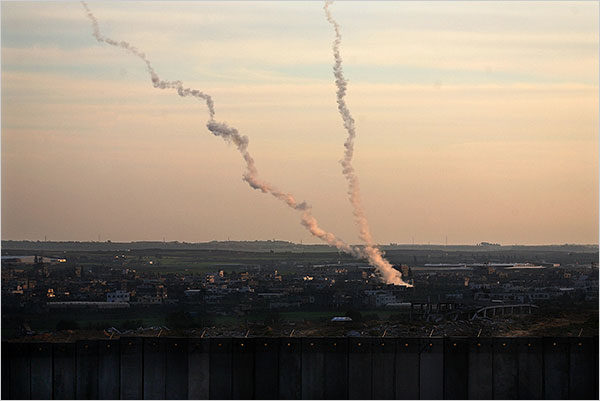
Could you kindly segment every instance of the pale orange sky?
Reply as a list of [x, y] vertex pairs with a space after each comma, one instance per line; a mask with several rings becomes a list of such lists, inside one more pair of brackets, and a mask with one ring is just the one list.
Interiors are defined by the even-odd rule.
[[[381, 243], [445, 243], [499, 242], [505, 244], [598, 243], [598, 4], [594, 2], [411, 2], [339, 2], [331, 8], [342, 29], [342, 55], [349, 84], [347, 101], [357, 125], [355, 165], [361, 184], [363, 201], [375, 240]], [[272, 198], [251, 189], [241, 179], [244, 167], [237, 151], [206, 131], [207, 112], [202, 103], [152, 88], [141, 61], [121, 50], [95, 42], [79, 3], [2, 3], [2, 239], [97, 240], [168, 240], [191, 241], [265, 239], [316, 242], [299, 223], [299, 215]], [[345, 135], [336, 107], [331, 48], [333, 33], [318, 2], [193, 2], [173, 3], [91, 3], [105, 36], [129, 41], [146, 53], [163, 79], [179, 79], [214, 96], [218, 121], [226, 121], [248, 137], [261, 177], [309, 202], [322, 226], [349, 242], [359, 243], [340, 165]]]

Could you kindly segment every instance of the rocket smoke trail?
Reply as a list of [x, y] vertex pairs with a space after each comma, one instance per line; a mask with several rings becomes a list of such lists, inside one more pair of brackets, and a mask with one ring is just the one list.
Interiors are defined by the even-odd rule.
[[359, 236], [366, 244], [363, 251], [369, 261], [376, 269], [386, 283], [407, 286], [412, 286], [403, 281], [400, 272], [393, 268], [391, 264], [383, 257], [382, 253], [374, 243], [366, 216], [361, 201], [359, 183], [352, 162], [356, 133], [354, 121], [344, 99], [346, 94], [347, 82], [343, 74], [342, 65], [342, 59], [340, 53], [341, 36], [339, 24], [334, 20], [329, 9], [332, 0], [326, 0], [324, 7], [327, 20], [333, 26], [335, 33], [335, 38], [333, 42], [333, 48], [334, 64], [333, 69], [337, 90], [336, 95], [339, 112], [342, 118], [344, 127], [347, 132], [347, 137], [344, 143], [344, 157], [341, 161], [343, 172], [348, 184], [348, 196], [353, 209], [355, 221], [359, 229]]
[[302, 214], [301, 221], [302, 225], [309, 230], [312, 235], [337, 248], [358, 258], [366, 257], [365, 253], [359, 248], [350, 246], [333, 234], [322, 229], [311, 212], [311, 207], [305, 202], [298, 202], [291, 194], [283, 192], [258, 177], [258, 173], [254, 160], [248, 151], [249, 138], [239, 133], [237, 129], [230, 127], [225, 123], [214, 121], [215, 111], [214, 104], [211, 96], [198, 90], [184, 87], [181, 81], [164, 81], [159, 78], [145, 54], [127, 42], [113, 40], [102, 35], [96, 18], [92, 13], [86, 3], [82, 2], [85, 11], [92, 24], [93, 34], [97, 41], [124, 49], [141, 59], [145, 63], [147, 71], [150, 75], [153, 86], [160, 89], [174, 89], [180, 97], [192, 96], [206, 102], [210, 118], [207, 124], [208, 130], [213, 134], [222, 138], [226, 141], [235, 145], [246, 163], [246, 170], [242, 178], [252, 187], [264, 193], [268, 193]]

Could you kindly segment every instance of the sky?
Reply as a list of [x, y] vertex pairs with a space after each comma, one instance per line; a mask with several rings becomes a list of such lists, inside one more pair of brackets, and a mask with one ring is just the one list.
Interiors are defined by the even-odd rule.
[[[357, 125], [354, 161], [374, 239], [379, 243], [473, 244], [484, 241], [511, 244], [598, 243], [598, 44], [598, 2], [517, 2], [374, 2], [334, 2], [330, 11], [341, 26], [343, 69], [349, 82], [346, 101]], [[277, 239], [318, 244], [301, 225], [298, 213], [241, 181], [245, 166], [235, 148], [206, 130], [208, 114], [204, 103], [153, 87], [141, 61], [125, 51], [96, 41], [79, 2], [1, 2], [1, 227], [2, 239], [131, 241], [146, 240], [188, 241]], [[213, 95], [217, 117], [246, 135], [261, 178], [309, 203], [322, 227], [351, 243], [360, 243], [340, 166], [346, 133], [337, 110], [331, 49], [334, 33], [319, 2], [90, 2], [104, 36], [129, 42], [147, 54], [162, 79], [177, 80]]]

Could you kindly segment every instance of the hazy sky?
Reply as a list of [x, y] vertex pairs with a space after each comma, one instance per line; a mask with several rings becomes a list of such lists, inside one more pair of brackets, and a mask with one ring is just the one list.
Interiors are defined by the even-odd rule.
[[[355, 164], [361, 184], [363, 201], [375, 240], [381, 243], [445, 243], [499, 242], [505, 244], [598, 243], [598, 2], [337, 2], [330, 8], [342, 28], [342, 55], [349, 84], [347, 102], [357, 124]], [[124, 51], [95, 41], [80, 3], [2, 3], [2, 239], [97, 240], [172, 240], [187, 241], [269, 239], [316, 242], [299, 223], [299, 215], [274, 199], [250, 188], [241, 178], [244, 167], [237, 150], [206, 131], [207, 111], [203, 103], [152, 87], [142, 62]], [[247, 135], [262, 178], [310, 203], [322, 226], [350, 242], [358, 243], [340, 164], [345, 136], [335, 100], [331, 47], [333, 34], [319, 2], [203, 2], [163, 3], [91, 2], [104, 36], [129, 41], [147, 54], [162, 79], [179, 80], [214, 96], [218, 121], [225, 121]]]

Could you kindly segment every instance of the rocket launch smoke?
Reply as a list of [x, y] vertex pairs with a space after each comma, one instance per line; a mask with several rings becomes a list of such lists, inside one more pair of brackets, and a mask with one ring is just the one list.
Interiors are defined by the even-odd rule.
[[180, 97], [192, 96], [206, 102], [210, 118], [207, 124], [207, 128], [213, 135], [221, 137], [226, 141], [235, 145], [246, 163], [246, 169], [243, 178], [251, 188], [270, 194], [293, 209], [301, 212], [301, 224], [314, 236], [333, 246], [358, 258], [367, 257], [361, 248], [351, 246], [340, 239], [332, 233], [321, 228], [311, 211], [311, 207], [305, 202], [298, 202], [292, 194], [283, 192], [258, 177], [258, 172], [255, 163], [248, 150], [249, 141], [247, 136], [240, 134], [237, 129], [229, 126], [223, 122], [214, 121], [215, 113], [214, 103], [211, 96], [198, 90], [184, 87], [181, 81], [164, 81], [159, 78], [145, 54], [127, 42], [113, 40], [102, 35], [96, 18], [92, 13], [86, 3], [82, 2], [85, 11], [92, 24], [93, 34], [97, 41], [121, 48], [138, 57], [144, 62], [150, 75], [153, 86], [160, 89], [174, 89]]
[[329, 9], [332, 0], [326, 0], [324, 7], [327, 20], [333, 26], [335, 33], [335, 38], [333, 42], [333, 48], [334, 64], [333, 69], [337, 90], [336, 94], [338, 109], [343, 121], [343, 125], [348, 134], [344, 144], [345, 149], [343, 158], [341, 161], [343, 174], [348, 184], [348, 196], [353, 209], [355, 221], [359, 229], [359, 237], [366, 243], [363, 251], [371, 264], [375, 267], [386, 283], [407, 286], [412, 286], [403, 281], [400, 273], [384, 258], [380, 249], [374, 244], [365, 212], [361, 200], [358, 178], [352, 164], [354, 149], [354, 140], [356, 136], [355, 122], [344, 100], [347, 89], [347, 82], [343, 74], [342, 65], [342, 59], [340, 54], [341, 34], [339, 25], [333, 18]]

